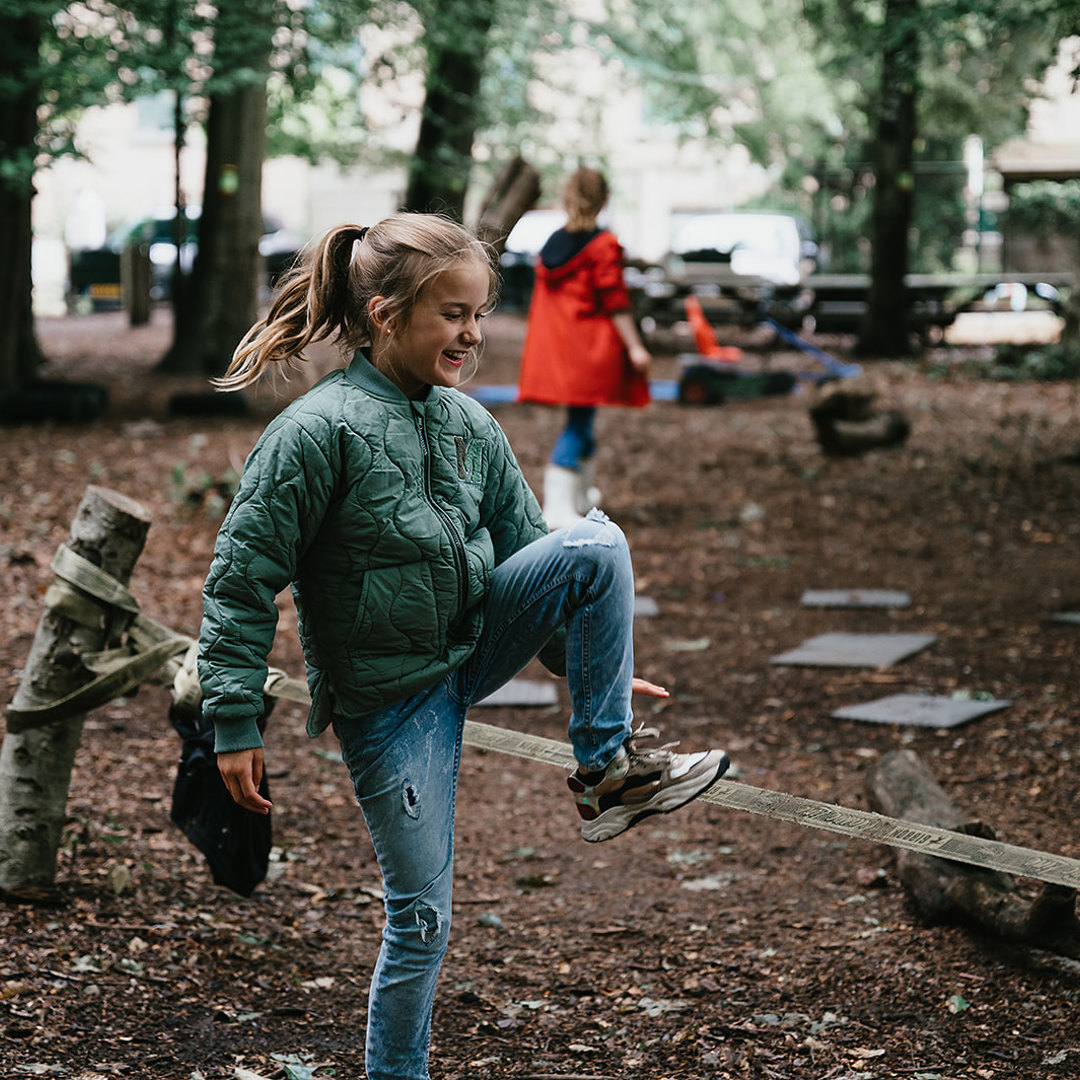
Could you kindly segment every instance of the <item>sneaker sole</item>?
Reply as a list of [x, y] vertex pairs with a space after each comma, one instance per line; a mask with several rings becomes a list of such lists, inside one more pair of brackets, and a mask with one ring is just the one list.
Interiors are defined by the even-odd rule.
[[667, 787], [648, 803], [640, 807], [626, 806], [613, 807], [591, 821], [581, 823], [582, 840], [592, 843], [602, 842], [619, 835], [646, 818], [654, 815], [672, 812], [679, 809], [706, 792], [721, 778], [730, 766], [730, 758], [722, 751], [714, 773], [703, 782], [700, 777], [681, 785], [675, 784]]

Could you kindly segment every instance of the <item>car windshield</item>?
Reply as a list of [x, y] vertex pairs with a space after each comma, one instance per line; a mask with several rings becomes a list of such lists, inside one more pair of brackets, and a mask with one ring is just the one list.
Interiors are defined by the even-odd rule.
[[[717, 214], [688, 217], [678, 224], [674, 233], [672, 249], [676, 254], [686, 255], [701, 252], [714, 252], [722, 255], [729, 254], [737, 248], [768, 255], [782, 256], [791, 252], [792, 220], [777, 215]], [[797, 232], [795, 236], [797, 252]]]
[[[160, 214], [155, 217], [128, 221], [114, 230], [110, 235], [107, 242], [109, 247], [118, 251], [130, 244], [143, 243], [155, 244], [160, 243], [173, 244], [175, 240], [174, 233], [175, 214]], [[186, 212], [187, 224], [186, 242], [191, 242], [197, 239], [199, 209], [189, 207]]]
[[526, 213], [513, 227], [507, 238], [505, 246], [507, 251], [522, 254], [537, 254], [555, 230], [565, 223], [566, 215], [560, 210], [534, 210]]

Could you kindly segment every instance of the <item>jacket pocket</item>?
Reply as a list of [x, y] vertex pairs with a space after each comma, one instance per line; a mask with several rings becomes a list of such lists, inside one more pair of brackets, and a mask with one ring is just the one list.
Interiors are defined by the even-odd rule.
[[369, 596], [371, 589], [371, 582], [372, 572], [368, 571], [363, 576], [359, 595], [356, 601], [356, 607], [349, 632], [346, 638], [347, 648], [351, 651], [356, 644], [370, 635], [374, 620], [373, 614], [370, 609]]
[[328, 678], [324, 672], [318, 672], [311, 681], [310, 689], [312, 701], [308, 716], [306, 727], [307, 734], [313, 738], [323, 731], [331, 724], [335, 708], [335, 698]]

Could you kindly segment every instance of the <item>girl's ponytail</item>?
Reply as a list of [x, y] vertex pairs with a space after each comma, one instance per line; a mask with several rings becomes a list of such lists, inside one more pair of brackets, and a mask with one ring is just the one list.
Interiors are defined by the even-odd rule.
[[349, 224], [338, 227], [325, 234], [309, 257], [287, 279], [273, 302], [265, 319], [255, 324], [238, 346], [225, 375], [213, 381], [220, 390], [239, 390], [257, 381], [273, 362], [283, 364], [286, 370], [293, 370], [297, 361], [304, 361], [303, 351], [308, 345], [336, 334], [351, 340], [357, 329], [351, 296], [350, 279], [354, 246], [368, 232], [367, 228]]

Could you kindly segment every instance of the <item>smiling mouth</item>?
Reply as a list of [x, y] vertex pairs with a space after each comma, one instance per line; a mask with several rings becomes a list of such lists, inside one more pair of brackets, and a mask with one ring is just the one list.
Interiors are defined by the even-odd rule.
[[463, 364], [468, 355], [468, 351], [458, 352], [444, 351], [442, 355], [448, 360], [456, 365], [460, 365]]

